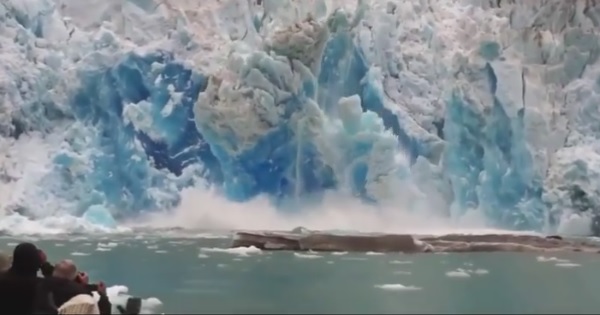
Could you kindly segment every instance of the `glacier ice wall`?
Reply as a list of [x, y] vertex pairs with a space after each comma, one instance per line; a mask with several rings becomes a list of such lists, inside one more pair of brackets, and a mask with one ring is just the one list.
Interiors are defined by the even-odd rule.
[[600, 8], [594, 1], [486, 1], [482, 0], [358, 1], [314, 0], [204, 1], [202, 7], [193, 1], [144, 1], [6, 0], [0, 6], [0, 208], [38, 218], [69, 212], [106, 225], [142, 212], [173, 208], [179, 202], [181, 189], [198, 184], [213, 187], [230, 199], [241, 202], [266, 194], [283, 210], [317, 200], [328, 190], [344, 191], [363, 202], [397, 207], [399, 212], [433, 208], [440, 214], [457, 218], [472, 210], [483, 213], [491, 225], [521, 229], [567, 228], [572, 217], [587, 217], [599, 234], [595, 214], [600, 206], [600, 130], [595, 123], [599, 117], [600, 72], [598, 67]]

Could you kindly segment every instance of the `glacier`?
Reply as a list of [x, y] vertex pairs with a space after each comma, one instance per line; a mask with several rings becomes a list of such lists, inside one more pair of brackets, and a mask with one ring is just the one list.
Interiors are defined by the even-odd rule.
[[190, 0], [86, 0], [5, 0], [0, 5], [0, 208], [6, 217], [21, 216], [37, 220], [68, 214], [108, 228], [146, 213], [170, 211], [181, 203], [182, 191], [190, 187], [204, 187], [240, 204], [265, 195], [280, 212], [300, 212], [323, 199], [328, 191], [340, 192], [356, 201], [391, 211], [425, 212], [456, 219], [474, 210], [482, 215], [489, 226], [516, 230], [561, 231], [600, 235], [600, 117], [599, 4], [593, 1], [427, 0], [412, 1], [270, 0], [204, 0], [202, 5]]

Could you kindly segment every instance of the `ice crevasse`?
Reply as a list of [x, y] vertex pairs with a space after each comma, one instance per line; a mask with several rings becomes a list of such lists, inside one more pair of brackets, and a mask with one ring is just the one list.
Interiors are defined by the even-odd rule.
[[481, 212], [492, 226], [536, 230], [564, 228], [583, 220], [586, 233], [596, 233], [594, 219], [600, 205], [600, 81], [599, 52], [600, 6], [593, 1], [350, 1], [214, 1], [148, 1], [6, 0], [0, 6], [0, 207], [6, 212], [43, 218], [67, 212], [107, 226], [142, 212], [170, 209], [179, 204], [181, 189], [195, 185], [213, 186], [229, 199], [241, 202], [266, 194], [284, 211], [300, 211], [306, 200], [318, 201], [322, 194], [333, 189], [354, 196], [356, 200], [408, 212], [434, 208], [440, 215], [459, 217], [471, 209]]

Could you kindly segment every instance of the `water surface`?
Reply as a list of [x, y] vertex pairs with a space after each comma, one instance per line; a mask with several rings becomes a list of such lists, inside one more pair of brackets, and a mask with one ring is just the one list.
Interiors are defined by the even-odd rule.
[[[600, 256], [587, 254], [541, 255], [517, 253], [419, 254], [414, 255], [369, 253], [365, 254], [331, 253], [321, 254], [295, 254], [290, 252], [237, 254], [215, 251], [211, 248], [225, 248], [231, 242], [227, 239], [215, 239], [143, 237], [129, 238], [124, 237], [113, 239], [40, 240], [35, 243], [46, 250], [50, 259], [71, 258], [83, 269], [88, 271], [92, 280], [102, 279], [109, 285], [121, 284], [129, 287], [131, 293], [144, 297], [157, 296], [164, 304], [161, 311], [168, 313], [230, 313], [282, 314], [301, 313], [407, 314], [412, 313], [504, 313], [508, 314], [539, 313], [597, 313], [600, 308], [600, 272]], [[18, 240], [4, 238], [0, 247], [4, 250], [10, 250]]]

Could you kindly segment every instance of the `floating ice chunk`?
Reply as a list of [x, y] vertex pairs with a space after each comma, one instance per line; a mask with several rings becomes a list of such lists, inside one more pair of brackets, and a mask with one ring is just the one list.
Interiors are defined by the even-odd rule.
[[201, 251], [205, 252], [209, 252], [224, 253], [242, 256], [248, 256], [254, 254], [259, 254], [263, 252], [258, 248], [254, 246], [249, 246], [251, 247], [247, 247], [225, 248], [201, 248]]
[[537, 261], [542, 262], [554, 262], [563, 263], [567, 263], [570, 261], [566, 259], [561, 259], [556, 257], [552, 257], [538, 256], [537, 259]]
[[299, 253], [295, 252], [294, 255], [295, 257], [305, 259], [316, 259], [321, 258], [323, 257], [315, 254], [309, 254]]
[[459, 268], [455, 270], [446, 272], [446, 276], [456, 278], [469, 278], [470, 276], [470, 274], [465, 270]]
[[422, 288], [414, 286], [407, 286], [400, 284], [378, 284], [380, 285], [375, 285], [375, 287], [380, 289], [394, 291], [415, 291], [422, 290]]
[[[115, 314], [119, 314], [118, 310], [116, 306], [120, 306], [125, 307], [128, 298], [130, 297], [128, 288], [126, 286], [116, 285], [107, 288], [107, 295], [113, 307], [112, 311], [114, 315]], [[141, 314], [159, 314], [160, 308], [162, 307], [162, 303], [158, 298], [153, 297], [142, 299]], [[94, 292], [94, 296], [98, 301], [99, 296]]]
[[559, 263], [555, 264], [555, 266], [565, 268], [569, 268], [580, 267], [581, 265], [576, 263], [566, 262], [561, 262], [563, 263]]
[[113, 248], [118, 246], [118, 243], [114, 242], [110, 242], [106, 243], [98, 243], [97, 245], [98, 247]]

